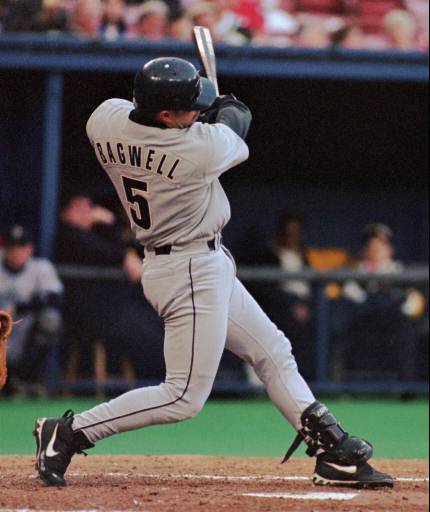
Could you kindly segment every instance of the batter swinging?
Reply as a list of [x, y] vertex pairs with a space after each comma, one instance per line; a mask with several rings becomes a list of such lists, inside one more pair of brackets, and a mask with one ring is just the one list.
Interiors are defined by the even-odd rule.
[[318, 484], [342, 483], [362, 487], [393, 486], [393, 478], [375, 471], [367, 462], [373, 453], [370, 444], [345, 432], [325, 406], [317, 401], [297, 369], [290, 342], [269, 319], [236, 277], [235, 262], [222, 243], [221, 233], [230, 218], [230, 206], [219, 180], [220, 175], [248, 159], [249, 153], [245, 140], [251, 121], [251, 113], [245, 105], [232, 96], [216, 97], [215, 88], [209, 80], [202, 78], [191, 63], [177, 58], [161, 58], [147, 63], [136, 75], [134, 87], [135, 103], [117, 99], [108, 100], [99, 106], [88, 121], [87, 133], [100, 163], [109, 176], [128, 215], [137, 239], [145, 248], [142, 281], [145, 296], [165, 322], [165, 342], [166, 380], [161, 385], [134, 390], [115, 399], [75, 416], [70, 410], [60, 419], [37, 419], [35, 434], [37, 442], [37, 467], [41, 478], [47, 485], [65, 486], [64, 475], [73, 455], [114, 434], [157, 424], [177, 422], [193, 417], [201, 410], [211, 391], [224, 348], [228, 349], [252, 365], [275, 405], [299, 434], [286, 456], [287, 460], [302, 440], [308, 444], [308, 455], [318, 456], [314, 480]]

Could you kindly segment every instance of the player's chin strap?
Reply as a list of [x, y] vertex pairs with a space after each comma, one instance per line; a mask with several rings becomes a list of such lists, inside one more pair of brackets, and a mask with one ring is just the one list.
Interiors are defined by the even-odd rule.
[[304, 411], [301, 418], [303, 427], [294, 441], [283, 460], [282, 463], [287, 462], [304, 440], [308, 447], [306, 454], [312, 457], [322, 453], [326, 453], [332, 457], [334, 461], [347, 465], [358, 465], [363, 464], [373, 456], [373, 448], [370, 443], [362, 439], [350, 436], [340, 425], [334, 415], [330, 413], [327, 407], [319, 402], [316, 402]]

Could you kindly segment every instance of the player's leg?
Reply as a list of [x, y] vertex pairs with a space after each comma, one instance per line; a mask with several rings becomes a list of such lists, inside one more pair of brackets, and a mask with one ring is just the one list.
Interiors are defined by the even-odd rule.
[[286, 460], [303, 440], [308, 444], [308, 456], [318, 456], [314, 480], [318, 484], [337, 484], [341, 482], [346, 485], [362, 487], [393, 486], [393, 479], [374, 470], [367, 462], [372, 455], [372, 446], [365, 441], [351, 436], [339, 425], [337, 420], [324, 405], [316, 401], [312, 393], [299, 372], [291, 348], [291, 344], [284, 334], [276, 328], [239, 280], [236, 280], [231, 299], [230, 305], [228, 335], [226, 346], [231, 351], [251, 364], [264, 384], [272, 401], [298, 432], [296, 440], [287, 455]]
[[315, 397], [299, 372], [290, 341], [268, 317], [240, 281], [236, 280], [230, 302], [229, 321], [226, 348], [251, 364], [257, 375], [263, 383], [271, 400], [297, 431], [302, 427], [301, 418], [303, 411], [315, 402]]
[[32, 313], [24, 317], [20, 322], [16, 324], [9, 339], [7, 351], [8, 364], [10, 369], [11, 375], [22, 377], [22, 367], [26, 360], [26, 347], [34, 326], [35, 321], [35, 317]]
[[29, 382], [37, 382], [42, 373], [47, 358], [51, 350], [59, 342], [62, 326], [62, 319], [60, 311], [55, 308], [48, 307], [43, 309], [36, 315], [35, 322], [30, 338], [26, 345], [26, 358], [22, 366], [22, 375], [25, 380]]
[[[166, 381], [159, 386], [137, 389], [74, 417], [67, 416], [64, 420], [38, 420], [36, 435], [38, 442], [38, 464], [40, 476], [50, 485], [65, 485], [64, 474], [72, 455], [64, 457], [63, 452], [68, 453], [90, 447], [96, 442], [114, 434], [144, 427], [150, 425], [176, 422], [190, 418], [199, 412], [210, 394], [224, 348], [227, 332], [229, 299], [234, 281], [234, 268], [231, 262], [222, 257], [220, 252], [180, 260], [169, 265], [168, 261], [156, 263], [144, 274], [143, 284], [148, 298], [165, 320], [165, 343]], [[59, 451], [64, 463], [53, 471], [43, 471], [55, 457], [55, 451]], [[43, 448], [48, 442], [54, 448], [51, 461]], [[57, 432], [60, 438], [57, 444], [55, 428], [60, 421], [60, 427]], [[63, 449], [61, 443], [71, 446], [69, 451]]]

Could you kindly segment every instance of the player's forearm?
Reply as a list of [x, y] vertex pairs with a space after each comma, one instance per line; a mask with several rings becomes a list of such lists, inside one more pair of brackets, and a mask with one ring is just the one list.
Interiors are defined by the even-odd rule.
[[44, 293], [37, 294], [32, 297], [31, 300], [25, 303], [16, 303], [16, 311], [19, 313], [23, 314], [23, 313], [39, 311], [45, 308], [50, 308], [61, 309], [63, 301], [63, 295], [58, 293], [50, 292], [42, 292]]
[[216, 122], [224, 124], [231, 128], [238, 136], [245, 140], [249, 131], [252, 119], [252, 114], [248, 107], [243, 103], [233, 97], [229, 97], [220, 107], [217, 115]]

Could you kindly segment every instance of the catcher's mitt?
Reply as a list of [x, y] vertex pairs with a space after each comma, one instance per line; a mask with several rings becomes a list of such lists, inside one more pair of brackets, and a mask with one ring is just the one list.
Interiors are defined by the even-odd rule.
[[6, 359], [7, 355], [7, 341], [12, 331], [13, 325], [13, 320], [10, 314], [4, 311], [0, 311], [0, 390], [5, 386], [7, 378], [7, 363]]

